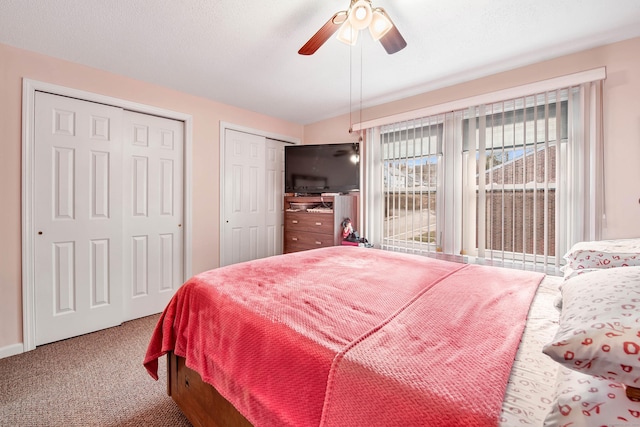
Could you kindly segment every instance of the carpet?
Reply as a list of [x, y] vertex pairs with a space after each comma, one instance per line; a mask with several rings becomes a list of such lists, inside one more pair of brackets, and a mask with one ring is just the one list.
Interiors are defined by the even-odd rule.
[[148, 342], [159, 315], [154, 315], [123, 323], [119, 326], [38, 347], [32, 351], [0, 360], [0, 426], [7, 426], [164, 426], [186, 427], [191, 425], [166, 392], [166, 359], [162, 357], [159, 371], [160, 379], [156, 382], [148, 375], [142, 364]]

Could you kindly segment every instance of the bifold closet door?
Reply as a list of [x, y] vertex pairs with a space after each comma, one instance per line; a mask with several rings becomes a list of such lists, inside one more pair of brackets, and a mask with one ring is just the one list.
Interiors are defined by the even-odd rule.
[[265, 186], [265, 167], [266, 137], [228, 129], [225, 132], [224, 185], [223, 192], [224, 210], [223, 214], [224, 222], [222, 234], [225, 249], [221, 251], [221, 266], [263, 258], [266, 254], [266, 230], [265, 199], [266, 195]]
[[266, 223], [265, 227], [266, 235], [266, 256], [278, 255], [283, 253], [284, 226], [284, 152], [285, 142], [275, 140], [267, 138], [266, 142], [265, 163], [266, 167], [265, 174], [265, 207]]
[[35, 100], [34, 149], [34, 269], [36, 346], [118, 325], [122, 322], [162, 311], [184, 279], [183, 251], [183, 176], [184, 123], [179, 121], [126, 111], [119, 108], [37, 91]]
[[125, 319], [130, 320], [162, 311], [183, 281], [183, 122], [126, 111], [124, 115], [124, 218], [124, 305]]
[[34, 224], [35, 230], [34, 257], [36, 346], [121, 324], [123, 313], [122, 282], [122, 109], [45, 93], [37, 92], [35, 97], [34, 160], [35, 177], [34, 188]]
[[284, 188], [284, 147], [287, 143], [257, 135], [226, 128], [224, 146], [224, 172], [222, 193], [223, 207], [223, 220], [221, 240], [223, 244], [220, 257], [222, 266], [253, 260], [282, 253], [284, 218], [283, 204]]

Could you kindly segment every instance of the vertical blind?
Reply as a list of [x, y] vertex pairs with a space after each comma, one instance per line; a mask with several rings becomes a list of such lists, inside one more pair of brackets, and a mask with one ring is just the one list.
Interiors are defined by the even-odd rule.
[[560, 265], [562, 254], [576, 241], [600, 239], [603, 215], [603, 158], [601, 120], [602, 80], [589, 82], [485, 104], [472, 105], [456, 110], [369, 128], [366, 143], [369, 156], [366, 192], [366, 197], [378, 202], [367, 207], [376, 211], [370, 215], [371, 234], [376, 244], [386, 249], [414, 252], [438, 252], [510, 262]]

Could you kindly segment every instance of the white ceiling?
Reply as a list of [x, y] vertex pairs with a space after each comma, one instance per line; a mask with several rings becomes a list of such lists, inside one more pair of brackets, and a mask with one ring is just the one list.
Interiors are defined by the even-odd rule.
[[135, 78], [304, 125], [360, 108], [360, 89], [362, 85], [362, 106], [367, 107], [543, 60], [640, 35], [640, 0], [373, 0], [373, 6], [384, 7], [408, 43], [406, 49], [390, 55], [364, 31], [358, 46], [351, 48], [332, 37], [312, 56], [298, 56], [297, 51], [336, 11], [348, 9], [348, 0], [0, 0], [0, 42]]

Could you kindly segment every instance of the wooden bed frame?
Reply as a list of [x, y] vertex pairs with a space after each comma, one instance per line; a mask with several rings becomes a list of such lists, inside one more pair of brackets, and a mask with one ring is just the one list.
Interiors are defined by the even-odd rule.
[[204, 382], [199, 374], [185, 365], [185, 359], [170, 352], [167, 356], [167, 392], [177, 404], [189, 421], [196, 427], [251, 427], [252, 425], [243, 415], [238, 412], [234, 406], [215, 390], [213, 386]]

